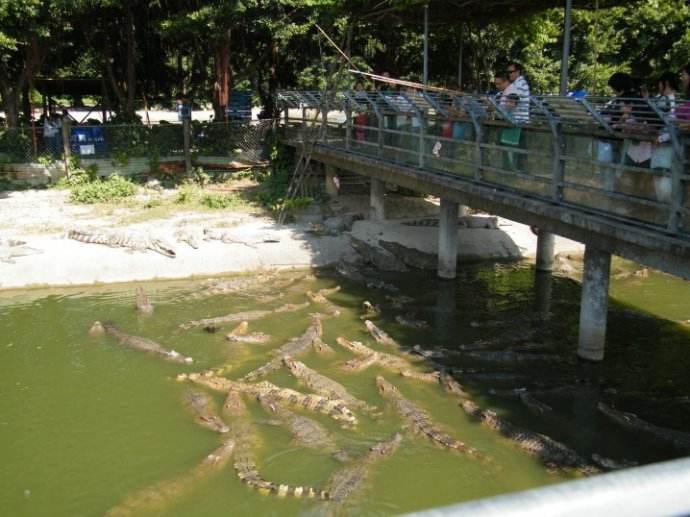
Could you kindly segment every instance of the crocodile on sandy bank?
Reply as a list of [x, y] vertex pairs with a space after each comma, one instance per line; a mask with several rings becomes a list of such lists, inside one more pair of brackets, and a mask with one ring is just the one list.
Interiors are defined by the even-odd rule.
[[331, 400], [316, 394], [306, 394], [287, 388], [281, 388], [269, 382], [249, 383], [234, 381], [208, 373], [201, 374], [192, 373], [177, 375], [178, 382], [187, 380], [214, 390], [226, 393], [232, 389], [249, 394], [255, 397], [266, 396], [293, 406], [324, 414], [346, 426], [353, 426], [357, 424], [357, 418], [342, 400]]
[[15, 263], [15, 258], [36, 254], [42, 254], [43, 250], [27, 247], [26, 242], [14, 239], [0, 238], [0, 262], [11, 264]]
[[380, 376], [376, 376], [376, 381], [377, 387], [380, 393], [392, 403], [395, 409], [410, 425], [413, 430], [422, 434], [432, 441], [444, 447], [456, 450], [467, 454], [474, 457], [483, 457], [477, 450], [454, 438], [442, 432], [433, 422], [428, 414], [417, 406], [408, 400], [399, 392], [397, 388]]
[[318, 497], [322, 499], [328, 499], [327, 492], [311, 487], [297, 486], [273, 482], [264, 479], [259, 472], [256, 464], [255, 451], [260, 446], [260, 436], [252, 422], [251, 417], [241, 396], [238, 386], [230, 386], [223, 407], [223, 415], [229, 423], [230, 435], [236, 442], [235, 460], [233, 466], [238, 478], [247, 485], [263, 493], [281, 496], [306, 497]]
[[154, 308], [150, 301], [148, 297], [145, 293], [142, 287], [137, 287], [136, 294], [136, 302], [135, 304], [138, 311], [144, 314], [153, 314]]
[[237, 313], [233, 313], [223, 316], [192, 321], [179, 325], [179, 329], [186, 330], [197, 327], [202, 327], [217, 328], [234, 322], [249, 321], [259, 319], [271, 314], [286, 312], [296, 312], [309, 306], [309, 301], [302, 304], [286, 304], [272, 310], [255, 310]]
[[157, 355], [171, 362], [189, 364], [193, 362], [192, 357], [186, 357], [173, 350], [166, 349], [156, 342], [149, 339], [131, 335], [125, 333], [116, 328], [113, 323], [107, 322], [102, 323], [96, 320], [93, 324], [89, 332], [92, 336], [101, 335], [105, 333], [113, 336], [122, 344], [128, 347]]
[[106, 512], [106, 517], [124, 517], [129, 516], [136, 517], [143, 514], [158, 513], [184, 495], [192, 490], [202, 481], [210, 475], [221, 471], [229, 462], [235, 447], [235, 439], [229, 438], [220, 447], [210, 454], [189, 474], [171, 481], [164, 481], [127, 497], [120, 504]]
[[241, 380], [244, 382], [257, 380], [281, 368], [283, 363], [283, 359], [288, 356], [293, 357], [303, 355], [314, 347], [316, 343], [321, 343], [320, 341], [323, 331], [320, 314], [316, 313], [312, 315], [312, 323], [304, 333], [299, 337], [292, 339], [283, 345], [274, 352], [274, 358], [258, 368], [246, 374]]
[[377, 411], [376, 407], [370, 405], [365, 402], [358, 399], [351, 395], [344, 386], [334, 380], [327, 377], [306, 366], [305, 364], [290, 357], [283, 357], [283, 362], [290, 372], [304, 385], [316, 393], [329, 399], [339, 399], [344, 401], [349, 407], [361, 409], [367, 411]]
[[175, 258], [176, 254], [174, 248], [163, 239], [135, 233], [125, 233], [114, 231], [100, 230], [102, 231], [92, 231], [72, 229], [67, 232], [67, 238], [86, 243], [102, 244], [112, 247], [123, 247], [131, 250], [142, 251], [151, 250], [171, 258]]
[[209, 429], [223, 434], [228, 432], [229, 428], [216, 413], [212, 398], [204, 392], [197, 390], [188, 390], [184, 392], [182, 400], [184, 405], [195, 417], [195, 421], [200, 425]]

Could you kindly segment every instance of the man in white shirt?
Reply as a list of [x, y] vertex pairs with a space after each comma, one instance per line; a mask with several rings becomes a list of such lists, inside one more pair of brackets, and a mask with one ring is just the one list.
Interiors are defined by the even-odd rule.
[[506, 68], [506, 72], [511, 82], [510, 86], [503, 92], [503, 98], [507, 97], [511, 93], [517, 94], [519, 98], [518, 106], [514, 112], [514, 117], [517, 122], [529, 122], [529, 102], [530, 90], [529, 85], [523, 74], [522, 66], [518, 63], [514, 62], [510, 62]]

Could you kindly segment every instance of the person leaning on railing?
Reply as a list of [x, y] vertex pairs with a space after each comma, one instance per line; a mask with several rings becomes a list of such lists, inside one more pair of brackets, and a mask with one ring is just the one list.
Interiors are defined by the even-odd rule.
[[679, 73], [679, 77], [682, 89], [686, 99], [686, 102], [676, 107], [676, 118], [678, 126], [684, 131], [690, 131], [690, 99], [690, 74], [690, 63], [682, 68]]
[[[668, 129], [663, 125], [654, 145], [651, 159], [650, 168], [660, 173], [654, 176], [654, 183], [656, 198], [658, 202], [666, 202], [670, 201], [672, 181], [668, 174], [671, 168], [673, 153], [673, 148], [669, 143], [671, 139]], [[658, 84], [658, 95], [651, 100], [659, 111], [665, 117], [666, 121], [674, 121], [676, 114], [676, 97], [679, 87], [679, 78], [675, 73], [667, 72], [660, 76]]]

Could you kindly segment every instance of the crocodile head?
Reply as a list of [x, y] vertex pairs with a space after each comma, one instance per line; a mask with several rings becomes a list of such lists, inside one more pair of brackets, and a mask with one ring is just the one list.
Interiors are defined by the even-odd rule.
[[89, 331], [90, 336], [96, 336], [101, 335], [105, 333], [105, 329], [103, 325], [100, 321], [95, 321]]
[[382, 395], [385, 395], [396, 391], [395, 387], [381, 376], [377, 376], [376, 379], [377, 388]]
[[159, 238], [155, 238], [150, 240], [150, 249], [170, 258], [176, 258], [176, 253], [172, 245], [167, 242], [163, 239]]

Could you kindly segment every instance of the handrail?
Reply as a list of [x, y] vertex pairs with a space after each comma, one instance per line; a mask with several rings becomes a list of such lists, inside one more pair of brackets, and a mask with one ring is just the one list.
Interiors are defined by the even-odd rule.
[[524, 491], [443, 507], [407, 514], [416, 517], [459, 517], [463, 516], [482, 517], [528, 517], [567, 517], [617, 515], [640, 517], [664, 515], [688, 515], [690, 511], [690, 496], [687, 491], [690, 484], [690, 458], [679, 459], [615, 472], [530, 490]]

